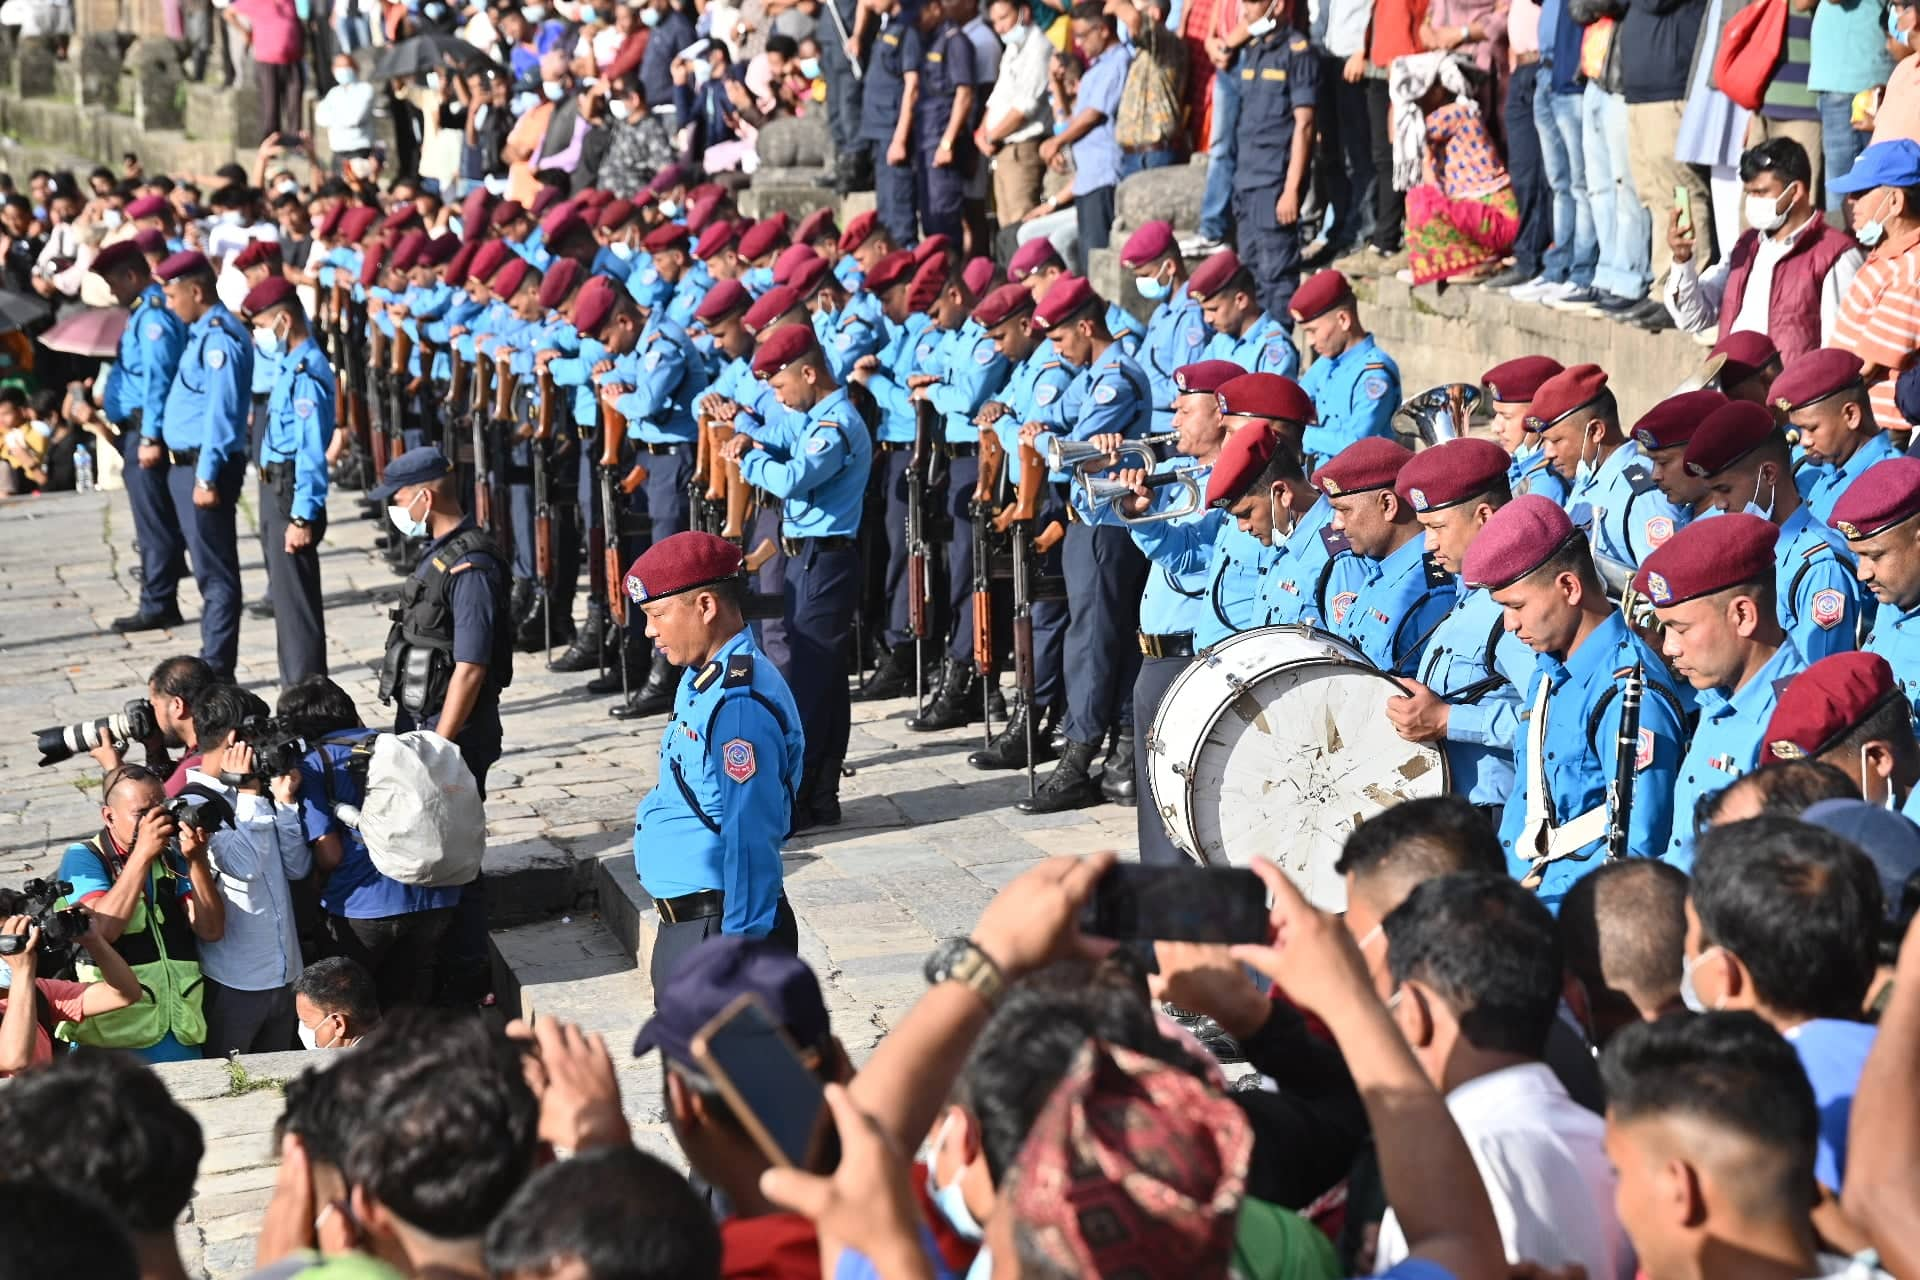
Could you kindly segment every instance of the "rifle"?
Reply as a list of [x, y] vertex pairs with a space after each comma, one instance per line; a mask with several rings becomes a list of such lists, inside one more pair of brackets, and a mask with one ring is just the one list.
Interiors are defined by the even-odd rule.
[[456, 433], [462, 427], [469, 407], [470, 379], [472, 368], [464, 359], [455, 341], [448, 346], [449, 366], [448, 390], [445, 399], [445, 410], [447, 422], [447, 451], [450, 458], [458, 463], [460, 452], [460, 443]]
[[714, 504], [724, 500], [724, 471], [717, 464], [717, 450], [710, 420], [703, 416], [697, 420], [694, 444], [696, 459], [688, 480], [689, 528], [706, 532], [710, 527], [709, 514]]
[[973, 648], [976, 667], [981, 679], [985, 747], [991, 749], [991, 716], [989, 710], [996, 685], [995, 655], [990, 564], [991, 544], [989, 524], [993, 499], [999, 487], [1006, 453], [997, 432], [987, 427], [979, 432], [977, 479], [971, 502], [971, 526], [973, 561]]
[[391, 345], [392, 366], [389, 381], [389, 395], [393, 398], [388, 420], [390, 457], [404, 451], [404, 426], [410, 394], [409, 365], [415, 341], [397, 321]]
[[491, 458], [486, 445], [487, 407], [489, 403], [493, 370], [492, 362], [477, 356], [471, 372], [472, 386], [466, 404], [466, 423], [470, 436], [474, 489], [473, 498], [476, 523], [491, 533], [496, 529], [497, 517], [492, 505], [492, 477], [490, 473]]
[[549, 661], [553, 644], [552, 611], [553, 536], [551, 500], [546, 466], [548, 445], [553, 435], [557, 390], [548, 368], [542, 364], [537, 371], [537, 385], [540, 402], [535, 418], [531, 449], [535, 506], [534, 535], [536, 568], [535, 591], [542, 614], [545, 645]]
[[[1036, 685], [1032, 615], [1031, 555], [1046, 550], [1032, 534], [1032, 522], [1037, 518], [1039, 496], [1047, 478], [1043, 463], [1034, 447], [1023, 442], [1019, 447], [1021, 475], [1015, 500], [993, 520], [996, 530], [1009, 533], [1012, 558], [1012, 649], [1015, 689], [1025, 706], [1026, 768], [1029, 799], [1036, 794], [1034, 762], [1034, 721], [1038, 710], [1033, 703]], [[1047, 546], [1058, 540], [1059, 525], [1053, 524], [1041, 537], [1053, 536]], [[983, 447], [988, 433], [983, 432]]]
[[1644, 689], [1644, 670], [1637, 664], [1623, 681], [1620, 694], [1621, 715], [1616, 747], [1615, 767], [1607, 791], [1608, 821], [1604, 850], [1605, 860], [1610, 862], [1628, 856], [1639, 741], [1639, 722]]
[[389, 460], [387, 417], [389, 405], [386, 385], [390, 377], [386, 335], [370, 322], [365, 326], [367, 359], [364, 368], [365, 378], [363, 383], [370, 441], [377, 477], [383, 477], [386, 464]]
[[621, 484], [616, 480], [621, 446], [627, 431], [627, 420], [606, 397], [600, 400], [601, 448], [597, 469], [602, 512], [603, 579], [610, 612], [619, 636], [619, 663], [623, 678], [623, 694], [631, 695], [631, 677], [628, 656], [627, 600], [624, 587], [619, 544]]
[[344, 298], [345, 287], [337, 276], [331, 292], [340, 361], [346, 387], [346, 406], [345, 417], [362, 487], [370, 488], [384, 475], [384, 457], [373, 454], [366, 398], [364, 349], [348, 326], [355, 316], [349, 300]]
[[935, 432], [938, 427], [938, 414], [930, 405], [922, 401], [917, 403], [914, 438], [907, 477], [907, 561], [906, 565], [910, 629], [915, 645], [915, 689], [917, 714], [924, 716], [924, 647], [929, 631], [928, 609], [931, 601], [929, 564], [931, 548], [927, 525], [930, 514], [928, 510], [930, 470], [936, 445]]
[[494, 508], [503, 514], [498, 529], [493, 531], [504, 553], [511, 555], [512, 536], [511, 501], [509, 477], [511, 438], [516, 433], [512, 417], [512, 409], [517, 383], [510, 369], [510, 355], [503, 348], [494, 358], [495, 374], [491, 429], [488, 434], [488, 442], [492, 455], [490, 482], [493, 486], [491, 501]]

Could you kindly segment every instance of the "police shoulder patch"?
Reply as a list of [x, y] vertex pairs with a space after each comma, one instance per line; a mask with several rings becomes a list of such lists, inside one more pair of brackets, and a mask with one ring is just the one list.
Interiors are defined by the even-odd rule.
[[721, 749], [723, 769], [727, 776], [737, 783], [743, 784], [752, 778], [757, 770], [754, 749], [751, 742], [743, 738], [729, 740]]
[[1643, 771], [1652, 764], [1654, 759], [1655, 737], [1651, 727], [1641, 727], [1638, 732], [1635, 757], [1635, 772]]
[[728, 688], [747, 687], [751, 685], [754, 669], [754, 656], [750, 653], [737, 653], [727, 657], [723, 687]]
[[212, 347], [206, 352], [205, 363], [209, 368], [218, 369], [224, 367], [226, 360], [226, 352], [221, 347]]
[[1658, 548], [1671, 538], [1675, 532], [1674, 523], [1670, 517], [1661, 516], [1648, 519], [1645, 526], [1646, 536], [1651, 547]]
[[1038, 387], [1035, 394], [1036, 403], [1040, 405], [1050, 404], [1056, 397], [1059, 389], [1049, 383]]
[[656, 369], [660, 362], [661, 357], [659, 352], [650, 350], [645, 355], [643, 359], [643, 365], [649, 371]]
[[146, 325], [144, 329], [144, 336], [147, 341], [158, 341], [164, 336], [164, 327], [156, 321]]
[[1264, 351], [1264, 359], [1274, 365], [1285, 365], [1294, 354], [1290, 343], [1285, 337], [1276, 338], [1269, 342]]
[[997, 353], [992, 343], [984, 341], [976, 346], [974, 357], [977, 363], [984, 366], [990, 364]]
[[1368, 375], [1362, 382], [1361, 391], [1370, 400], [1379, 400], [1385, 396], [1390, 388], [1390, 381], [1384, 373], [1376, 372]]
[[1334, 623], [1343, 622], [1348, 611], [1357, 599], [1357, 592], [1345, 591], [1335, 595], [1330, 603]]
[[1112, 384], [1102, 383], [1094, 388], [1092, 397], [1096, 403], [1105, 404], [1112, 402], [1117, 397], [1117, 390]]
[[311, 417], [315, 411], [316, 405], [313, 399], [304, 397], [295, 400], [293, 406], [296, 416], [303, 418]]
[[1845, 613], [1845, 601], [1842, 592], [1834, 588], [1825, 588], [1815, 593], [1810, 602], [1810, 613], [1814, 622], [1823, 629], [1830, 630], [1840, 622]]
[[1188, 328], [1186, 334], [1186, 341], [1188, 346], [1200, 346], [1207, 336], [1204, 326], [1195, 325]]

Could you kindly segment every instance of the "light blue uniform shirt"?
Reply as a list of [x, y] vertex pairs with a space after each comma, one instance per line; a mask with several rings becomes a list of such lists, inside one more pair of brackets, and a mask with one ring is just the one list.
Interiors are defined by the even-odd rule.
[[[1894, 678], [1913, 707], [1920, 708], [1920, 603], [1904, 612], [1899, 612], [1896, 605], [1882, 605], [1877, 612], [1873, 631], [1863, 649], [1887, 659]], [[1916, 716], [1916, 728], [1920, 731], [1920, 716]]]
[[104, 413], [110, 422], [123, 427], [137, 410], [142, 416], [140, 432], [143, 439], [160, 440], [168, 391], [186, 341], [186, 326], [166, 305], [164, 292], [158, 283], [148, 285], [131, 306], [104, 392]]
[[870, 376], [867, 384], [883, 414], [877, 437], [881, 442], [899, 444], [913, 442], [917, 413], [907, 381], [911, 375], [921, 370], [916, 358], [923, 345], [930, 356], [933, 344], [923, 336], [931, 320], [923, 313], [914, 313], [902, 324], [885, 319], [887, 338], [878, 355], [879, 368]]
[[702, 392], [704, 365], [681, 325], [656, 315], [648, 320], [633, 351], [616, 359], [616, 368], [605, 379], [631, 385], [635, 389], [620, 397], [615, 407], [628, 418], [628, 436], [646, 443], [682, 444], [694, 441], [697, 424], [692, 411]]
[[1441, 744], [1448, 761], [1450, 789], [1478, 807], [1503, 805], [1513, 790], [1515, 742], [1523, 691], [1531, 681], [1536, 655], [1504, 627], [1504, 612], [1485, 588], [1468, 588], [1460, 583], [1457, 601], [1433, 635], [1415, 670], [1415, 678], [1449, 704], [1447, 735]]
[[1332, 506], [1323, 495], [1296, 523], [1269, 572], [1262, 578], [1263, 588], [1255, 609], [1264, 617], [1264, 625], [1304, 624], [1331, 631], [1337, 615], [1342, 617], [1372, 573], [1366, 561], [1352, 552], [1345, 536], [1331, 530]]
[[1178, 392], [1175, 375], [1179, 368], [1199, 361], [1212, 333], [1205, 321], [1201, 304], [1184, 287], [1176, 286], [1175, 292], [1157, 305], [1147, 322], [1145, 333], [1135, 355], [1152, 385], [1154, 410], [1151, 434], [1164, 434], [1172, 429], [1173, 403]]
[[1757, 767], [1765, 733], [1781, 692], [1808, 663], [1790, 638], [1744, 686], [1730, 694], [1717, 687], [1696, 691], [1699, 718], [1692, 739], [1680, 763], [1674, 788], [1672, 836], [1661, 859], [1690, 874], [1693, 863], [1693, 830], [1695, 810], [1702, 799], [1719, 791]]
[[1543, 496], [1564, 506], [1568, 489], [1567, 482], [1548, 465], [1542, 449], [1537, 445], [1514, 454], [1508, 472], [1509, 489], [1512, 496], [1517, 497], [1527, 494]]
[[981, 325], [969, 318], [957, 329], [944, 333], [927, 372], [936, 374], [942, 380], [928, 387], [926, 395], [942, 417], [947, 443], [976, 443], [979, 435], [973, 420], [978, 411], [1004, 387], [1010, 375], [1010, 365]]
[[1820, 521], [1803, 504], [1781, 526], [1775, 553], [1777, 610], [1781, 623], [1808, 663], [1857, 648], [1858, 637], [1871, 625], [1873, 600], [1858, 581], [1855, 570], [1856, 558], [1841, 535]]
[[1077, 372], [1058, 357], [1049, 341], [1043, 338], [1026, 359], [1012, 369], [1009, 379], [995, 400], [1009, 408], [994, 424], [1006, 454], [1006, 470], [1009, 485], [1018, 485], [1021, 476], [1019, 430], [1027, 421], [1039, 421], [1051, 428], [1060, 426], [1059, 408]]
[[813, 314], [812, 322], [818, 341], [836, 380], [845, 382], [854, 365], [865, 356], [878, 354], [885, 339], [883, 330], [869, 322], [867, 315], [851, 306], [841, 311], [821, 310]]
[[1300, 364], [1299, 354], [1287, 329], [1263, 312], [1239, 338], [1224, 332], [1217, 332], [1207, 344], [1202, 358], [1227, 360], [1237, 364], [1249, 372], [1270, 372], [1297, 378]]
[[197, 481], [212, 486], [229, 457], [247, 452], [253, 346], [245, 327], [222, 305], [217, 303], [187, 330], [186, 341], [164, 407], [163, 441], [171, 451], [200, 450], [195, 472]]
[[1655, 485], [1634, 441], [1625, 441], [1571, 488], [1564, 502], [1574, 525], [1587, 531], [1594, 551], [1635, 567], [1690, 520], [1689, 512], [1669, 502]]
[[1317, 358], [1299, 382], [1315, 404], [1319, 422], [1306, 426], [1302, 442], [1306, 455], [1324, 462], [1363, 437], [1392, 437], [1391, 419], [1403, 400], [1398, 365], [1378, 346], [1369, 333], [1338, 356]]
[[782, 534], [789, 538], [854, 536], [858, 531], [872, 459], [872, 444], [867, 428], [844, 389], [838, 389], [813, 406], [793, 435], [794, 447], [785, 459], [775, 458], [772, 449], [749, 450], [741, 459], [742, 478], [784, 500]]
[[317, 345], [310, 336], [283, 356], [278, 379], [269, 394], [261, 457], [264, 465], [294, 462], [293, 517], [312, 521], [324, 510], [329, 481], [326, 451], [336, 425], [337, 395], [333, 371]]
[[1373, 563], [1370, 578], [1331, 629], [1363, 652], [1380, 670], [1399, 675], [1411, 674], [1435, 629], [1450, 611], [1456, 598], [1457, 581], [1424, 551], [1424, 538], [1416, 536], [1381, 560]]
[[1901, 455], [1885, 431], [1875, 431], [1846, 462], [1836, 466], [1826, 464], [1805, 466], [1796, 473], [1795, 482], [1805, 501], [1821, 521], [1830, 521], [1834, 507], [1845, 489], [1866, 470], [1877, 463]]

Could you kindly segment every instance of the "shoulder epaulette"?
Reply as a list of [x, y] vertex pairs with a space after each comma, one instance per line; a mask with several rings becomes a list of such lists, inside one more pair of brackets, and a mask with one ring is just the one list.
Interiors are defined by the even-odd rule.
[[694, 678], [693, 684], [696, 690], [704, 692], [721, 673], [721, 664], [717, 661], [710, 661], [706, 666], [702, 668]]
[[1650, 492], [1656, 487], [1649, 472], [1642, 466], [1635, 464], [1624, 469], [1623, 475], [1636, 495]]
[[751, 687], [754, 668], [753, 654], [748, 653], [736, 653], [727, 658], [723, 688]]
[[1448, 572], [1431, 553], [1427, 553], [1423, 555], [1426, 572], [1426, 578], [1428, 586], [1437, 587], [1451, 582], [1454, 575]]
[[1802, 553], [1804, 559], [1810, 559], [1822, 552], [1832, 550], [1831, 545], [1824, 539], [1818, 539]]
[[1056, 359], [1044, 363], [1039, 367], [1043, 370], [1063, 367], [1063, 361]]

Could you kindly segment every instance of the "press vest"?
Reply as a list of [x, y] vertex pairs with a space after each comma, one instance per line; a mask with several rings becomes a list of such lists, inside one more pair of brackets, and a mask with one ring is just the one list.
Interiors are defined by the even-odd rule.
[[[203, 1005], [203, 978], [198, 960], [198, 946], [178, 891], [178, 877], [158, 858], [149, 869], [147, 889], [136, 902], [113, 949], [127, 962], [142, 990], [138, 1001], [125, 1008], [91, 1016], [79, 1023], [59, 1022], [55, 1032], [61, 1040], [102, 1048], [144, 1049], [158, 1043], [169, 1031], [182, 1045], [200, 1045], [207, 1039]], [[83, 843], [116, 877], [124, 868], [124, 860], [115, 852], [110, 836], [105, 831]], [[76, 960], [76, 978], [82, 982], [98, 982], [104, 977], [88, 957]]]

